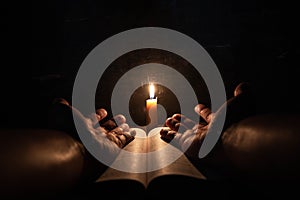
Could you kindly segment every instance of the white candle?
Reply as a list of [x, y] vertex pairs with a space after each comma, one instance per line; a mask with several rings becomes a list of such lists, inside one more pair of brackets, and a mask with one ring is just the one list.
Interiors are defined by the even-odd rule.
[[147, 114], [149, 115], [150, 119], [151, 120], [149, 125], [147, 126], [153, 127], [157, 126], [157, 97], [155, 97], [155, 88], [153, 84], [150, 84], [149, 87], [149, 94], [150, 98], [146, 100], [146, 104]]

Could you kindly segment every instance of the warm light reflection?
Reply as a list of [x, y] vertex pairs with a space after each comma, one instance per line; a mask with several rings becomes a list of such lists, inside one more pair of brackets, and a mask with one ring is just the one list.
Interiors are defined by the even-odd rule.
[[149, 86], [149, 90], [150, 98], [153, 99], [155, 95], [155, 88], [153, 84], [150, 84]]

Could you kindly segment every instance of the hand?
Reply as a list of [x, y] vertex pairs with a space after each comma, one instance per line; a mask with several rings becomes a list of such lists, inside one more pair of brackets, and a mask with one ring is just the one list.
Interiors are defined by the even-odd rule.
[[[160, 133], [161, 135], [161, 139], [162, 139], [167, 142], [171, 142], [174, 138], [175, 142], [174, 145], [178, 145], [179, 148], [184, 149], [185, 149], [185, 144], [187, 144], [192, 138], [194, 141], [194, 136], [197, 136], [197, 138], [203, 140], [214, 115], [209, 108], [202, 104], [199, 104], [194, 107], [195, 112], [205, 120], [204, 122], [196, 122], [181, 114], [175, 114], [171, 117], [168, 118], [165, 123], [166, 127], [166, 128], [161, 129]], [[180, 127], [181, 129], [181, 134], [179, 131], [178, 133]]]
[[61, 98], [54, 99], [54, 101], [48, 120], [51, 129], [53, 128], [68, 132], [70, 134], [78, 139], [79, 139], [75, 125], [73, 119], [72, 112], [74, 112], [76, 118], [78, 118], [80, 123], [84, 130], [91, 134], [95, 136], [100, 143], [105, 141], [100, 141], [103, 136], [107, 138], [120, 148], [122, 148], [132, 141], [135, 136], [135, 132], [130, 130], [129, 126], [126, 122], [126, 118], [120, 114], [104, 122], [103, 121], [107, 116], [107, 112], [104, 108], [97, 109], [95, 113], [85, 116], [78, 110], [69, 104], [65, 99]]
[[133, 140], [135, 136], [135, 131], [130, 131], [130, 126], [126, 123], [126, 119], [124, 115], [119, 114], [115, 116], [111, 119], [104, 121], [104, 120], [107, 116], [107, 112], [105, 109], [101, 108], [96, 110], [96, 113], [93, 113], [89, 115], [90, 122], [94, 128], [102, 133], [105, 133], [108, 139], [109, 139], [115, 143], [121, 148], [125, 146]]
[[[202, 104], [196, 105], [194, 109], [197, 114], [205, 121], [201, 122], [195, 122], [185, 116], [181, 114], [175, 114], [169, 118], [165, 122], [166, 128], [164, 128], [160, 131], [161, 137], [164, 141], [169, 142], [173, 141], [173, 144], [177, 146], [184, 151], [189, 150], [190, 153], [196, 155], [199, 151], [201, 145], [209, 129], [213, 123], [218, 122], [220, 113], [224, 112], [226, 106], [226, 116], [222, 132], [226, 130], [230, 126], [235, 123], [255, 113], [255, 107], [249, 83], [242, 82], [235, 88], [233, 97], [226, 101], [217, 111], [213, 113], [210, 108]], [[179, 127], [181, 131], [178, 133]]]

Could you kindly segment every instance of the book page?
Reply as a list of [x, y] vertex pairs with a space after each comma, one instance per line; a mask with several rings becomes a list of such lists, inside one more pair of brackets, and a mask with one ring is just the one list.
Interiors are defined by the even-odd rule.
[[[161, 176], [172, 175], [188, 176], [192, 178], [200, 179], [205, 180], [206, 178], [188, 159], [182, 151], [175, 147], [162, 140], [159, 132], [161, 128], [155, 129], [150, 133], [147, 141], [148, 149], [147, 166], [151, 171], [147, 173], [147, 184], [149, 184], [153, 179]], [[169, 165], [163, 166], [165, 163], [169, 163]], [[153, 169], [159, 168], [157, 170], [153, 170]]]
[[[142, 172], [146, 171], [146, 157], [135, 156], [135, 154], [130, 154], [133, 153], [146, 153], [147, 151], [147, 143], [146, 138], [141, 138], [137, 137], [127, 145], [124, 148], [117, 157], [115, 161], [112, 164], [96, 181], [97, 183], [106, 181], [121, 180], [130, 180], [137, 181], [141, 183], [146, 187], [146, 174], [144, 173], [140, 173], [141, 170]], [[125, 169], [130, 172], [123, 171], [118, 169]]]
[[[143, 184], [145, 189], [153, 179], [168, 175], [185, 176], [192, 178], [205, 180], [207, 178], [196, 168], [194, 166], [179, 149], [167, 143], [160, 138], [160, 131], [162, 127], [158, 127], [151, 130], [147, 133], [143, 129], [137, 128], [132, 128], [137, 131], [138, 135], [131, 143], [124, 147], [124, 149], [109, 168], [100, 176], [96, 182], [126, 180], [137, 181]], [[125, 172], [121, 170], [118, 170], [121, 166], [124, 170], [124, 166], [129, 172]], [[139, 155], [143, 153], [143, 156]]]

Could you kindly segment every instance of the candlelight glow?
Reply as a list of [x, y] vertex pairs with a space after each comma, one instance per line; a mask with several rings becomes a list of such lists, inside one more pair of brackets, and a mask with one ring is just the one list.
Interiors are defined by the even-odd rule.
[[150, 83], [149, 86], [149, 94], [150, 98], [146, 100], [147, 118], [147, 122], [151, 122], [147, 124], [147, 129], [152, 129], [152, 128], [157, 126], [157, 97], [155, 97], [155, 89], [154, 84]]
[[150, 98], [153, 99], [155, 95], [155, 89], [153, 84], [150, 84], [149, 89]]

